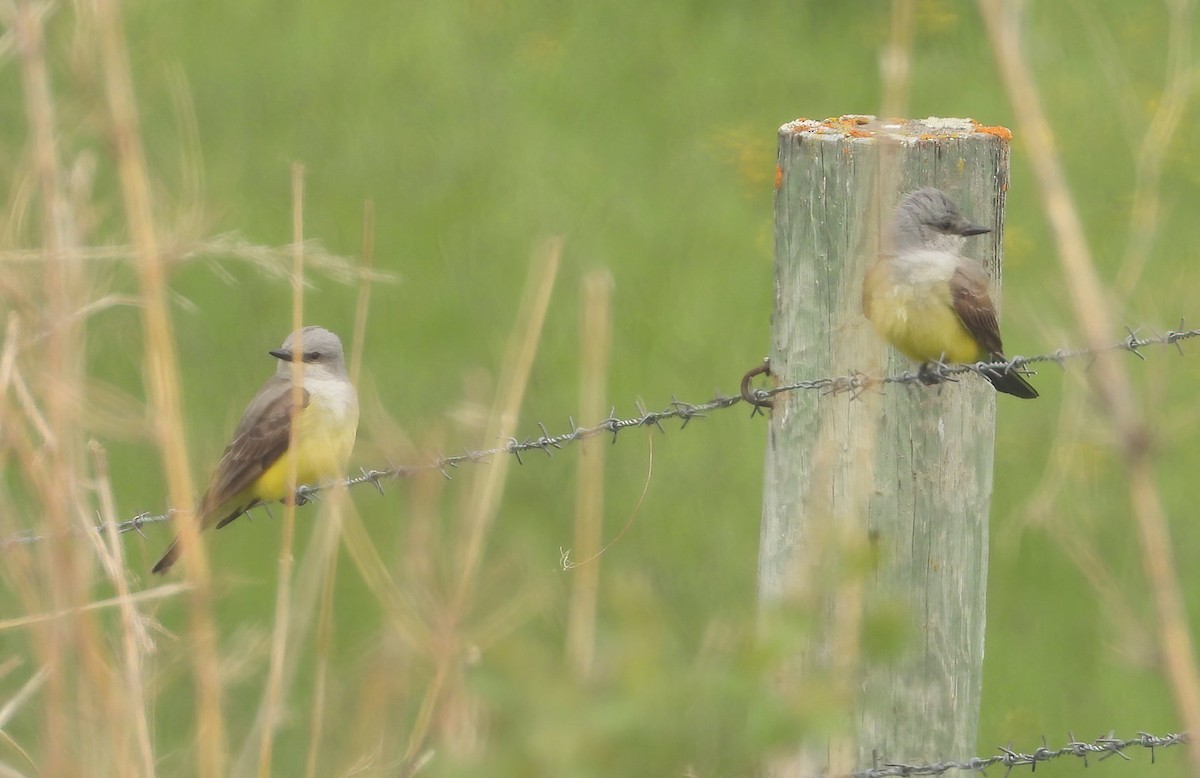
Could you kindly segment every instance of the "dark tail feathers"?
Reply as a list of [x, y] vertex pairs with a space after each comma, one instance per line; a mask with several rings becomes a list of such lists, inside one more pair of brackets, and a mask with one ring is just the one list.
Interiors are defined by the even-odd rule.
[[[1035, 388], [1019, 373], [1009, 370], [1001, 372], [984, 370], [984, 375], [997, 391], [1025, 399], [1033, 399], [1039, 396]], [[1004, 358], [1001, 354], [998, 359], [1003, 360]]]
[[167, 572], [178, 559], [181, 552], [180, 542], [180, 538], [176, 537], [171, 543], [156, 564], [152, 567], [152, 572], [156, 574], [163, 574]]

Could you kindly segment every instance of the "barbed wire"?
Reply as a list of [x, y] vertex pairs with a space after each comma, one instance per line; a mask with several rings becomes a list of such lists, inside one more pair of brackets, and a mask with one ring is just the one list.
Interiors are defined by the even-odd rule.
[[1140, 731], [1135, 738], [1119, 739], [1111, 732], [1107, 735], [1088, 742], [1076, 740], [1072, 733], [1068, 733], [1068, 743], [1057, 749], [1049, 748], [1044, 737], [1042, 746], [1029, 753], [1020, 752], [1007, 747], [1000, 747], [997, 754], [989, 757], [976, 757], [960, 762], [953, 761], [918, 765], [893, 763], [845, 775], [838, 778], [891, 778], [897, 776], [940, 776], [952, 771], [978, 773], [985, 773], [986, 769], [995, 766], [1005, 766], [1007, 775], [1014, 767], [1029, 766], [1035, 771], [1038, 764], [1069, 756], [1079, 757], [1087, 768], [1089, 756], [1098, 756], [1101, 761], [1116, 755], [1130, 762], [1131, 758], [1126, 752], [1129, 748], [1138, 747], [1150, 750], [1151, 764], [1155, 763], [1155, 750], [1189, 743], [1188, 733], [1172, 733], [1160, 737]]
[[[451, 471], [466, 463], [481, 463], [503, 454], [513, 455], [523, 465], [522, 454], [539, 451], [549, 456], [568, 445], [607, 433], [612, 434], [614, 443], [620, 431], [635, 427], [655, 427], [665, 433], [662, 422], [674, 419], [680, 419], [684, 428], [691, 420], [702, 417], [710, 411], [730, 407], [744, 401], [742, 397], [717, 394], [713, 399], [700, 403], [687, 403], [673, 399], [667, 408], [659, 411], [649, 411], [639, 401], [636, 405], [639, 413], [637, 417], [619, 418], [614, 407], [607, 418], [592, 426], [577, 426], [573, 418], [569, 419], [570, 431], [552, 436], [543, 423], [537, 423], [542, 435], [524, 440], [511, 439], [503, 445], [481, 450], [469, 450], [460, 454], [438, 456], [425, 463], [389, 466], [379, 469], [362, 469], [359, 474], [342, 480], [320, 485], [303, 485], [296, 492], [298, 506], [313, 501], [320, 493], [336, 487], [353, 487], [369, 483], [382, 493], [382, 481], [410, 477], [422, 472], [440, 471], [447, 479], [451, 479]], [[172, 519], [179, 511], [170, 510], [160, 514], [145, 512], [114, 525], [118, 535], [141, 530], [144, 526]], [[0, 542], [0, 552], [16, 545], [27, 545], [48, 539], [51, 535], [39, 535], [29, 530], [16, 533]], [[94, 528], [103, 532], [106, 528], [101, 522]]]
[[[541, 435], [521, 440], [514, 438], [499, 446], [451, 455], [440, 455], [424, 463], [388, 466], [377, 469], [362, 469], [358, 475], [328, 484], [303, 486], [297, 489], [297, 503], [302, 505], [315, 499], [322, 492], [335, 487], [353, 487], [369, 483], [382, 493], [382, 482], [435, 470], [450, 478], [451, 471], [464, 464], [485, 462], [499, 455], [513, 455], [523, 465], [522, 454], [541, 452], [549, 456], [565, 447], [606, 433], [612, 435], [614, 444], [621, 430], [652, 427], [665, 432], [663, 422], [679, 420], [683, 429], [694, 419], [704, 418], [708, 413], [746, 403], [753, 407], [752, 415], [770, 407], [774, 396], [795, 391], [822, 391], [828, 394], [850, 393], [854, 397], [869, 389], [895, 384], [919, 387], [942, 381], [955, 381], [957, 376], [968, 373], [980, 374], [1014, 371], [1029, 374], [1031, 365], [1053, 362], [1061, 366], [1068, 361], [1108, 352], [1127, 351], [1145, 360], [1141, 350], [1149, 346], [1174, 345], [1183, 353], [1178, 343], [1200, 336], [1200, 329], [1184, 329], [1182, 320], [1178, 330], [1170, 330], [1160, 335], [1140, 337], [1137, 330], [1129, 329], [1126, 339], [1097, 349], [1084, 347], [1064, 348], [1052, 353], [1027, 357], [1016, 356], [1006, 361], [948, 365], [940, 364], [923, 373], [906, 372], [880, 378], [861, 373], [784, 383], [768, 389], [753, 389], [748, 384], [755, 375], [770, 373], [766, 361], [747, 372], [743, 378], [739, 395], [717, 394], [706, 402], [690, 403], [673, 398], [663, 410], [649, 411], [640, 401], [635, 404], [639, 415], [619, 418], [614, 407], [607, 418], [591, 426], [579, 426], [569, 417], [569, 431], [552, 435], [542, 422], [537, 423]], [[173, 519], [176, 510], [158, 514], [144, 512], [114, 525], [118, 534], [141, 530], [144, 526]], [[0, 541], [0, 551], [45, 540], [52, 536], [25, 529]], [[104, 531], [107, 527], [100, 522], [94, 529]]]
[[799, 390], [826, 390], [835, 394], [845, 392], [858, 393], [869, 388], [890, 384], [919, 386], [946, 380], [953, 381], [955, 376], [972, 373], [985, 377], [989, 374], [1012, 372], [1030, 374], [1029, 366], [1052, 362], [1062, 367], [1066, 361], [1087, 357], [1092, 358], [1103, 353], [1124, 351], [1146, 360], [1140, 349], [1150, 346], [1174, 345], [1182, 351], [1178, 344], [1182, 341], [1200, 337], [1200, 329], [1185, 329], [1182, 319], [1178, 330], [1169, 330], [1161, 335], [1140, 337], [1137, 330], [1128, 327], [1126, 339], [1099, 348], [1077, 347], [1060, 349], [1052, 353], [1026, 357], [1014, 356], [1006, 361], [980, 362], [969, 364], [934, 364], [929, 371], [915, 373], [911, 372], [880, 378], [861, 373], [854, 373], [844, 376], [793, 382], [763, 390], [754, 390], [744, 399], [768, 407], [770, 398], [778, 394]]

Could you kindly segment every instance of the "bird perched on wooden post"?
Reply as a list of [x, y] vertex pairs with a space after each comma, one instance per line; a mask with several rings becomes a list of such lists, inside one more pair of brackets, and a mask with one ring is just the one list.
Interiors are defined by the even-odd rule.
[[[988, 272], [979, 262], [960, 253], [967, 237], [992, 231], [968, 220], [944, 191], [928, 186], [908, 194], [896, 208], [886, 236], [885, 250], [864, 278], [862, 298], [864, 312], [879, 336], [904, 354], [922, 362], [920, 374], [927, 384], [938, 380], [931, 368], [935, 364], [1005, 361], [995, 307], [988, 293]], [[986, 379], [1000, 392], [1026, 399], [1038, 398], [1038, 392], [1020, 373], [1010, 369], [981, 371]]]

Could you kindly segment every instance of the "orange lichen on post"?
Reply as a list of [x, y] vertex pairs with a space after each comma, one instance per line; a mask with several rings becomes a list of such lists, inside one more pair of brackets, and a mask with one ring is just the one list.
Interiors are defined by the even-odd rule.
[[831, 129], [839, 130], [845, 134], [854, 137], [868, 137], [873, 133], [868, 130], [859, 129], [868, 126], [874, 121], [874, 117], [866, 115], [855, 115], [851, 114], [825, 120], [824, 124]]
[[974, 134], [991, 135], [1006, 143], [1012, 140], [1012, 131], [1002, 126], [983, 125], [971, 118], [951, 118], [929, 117], [922, 119], [889, 119], [883, 120], [871, 115], [848, 114], [821, 120], [799, 118], [783, 125], [779, 132], [865, 139], [883, 136], [890, 136], [906, 141], [935, 141], [950, 138], [964, 138]]
[[975, 131], [980, 133], [994, 135], [1005, 141], [1012, 141], [1012, 133], [1008, 128], [1001, 126], [989, 126], [976, 123]]
[[783, 170], [781, 165], [777, 164], [775, 171], [774, 186], [775, 191], [778, 192], [782, 186], [783, 176]]

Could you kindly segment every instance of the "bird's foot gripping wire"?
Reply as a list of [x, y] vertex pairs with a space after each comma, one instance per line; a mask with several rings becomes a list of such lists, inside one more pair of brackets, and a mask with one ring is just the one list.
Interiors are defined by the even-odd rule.
[[950, 366], [941, 359], [923, 363], [918, 370], [918, 378], [925, 385], [930, 386], [946, 382], [957, 382], [957, 380], [949, 371]]
[[306, 485], [299, 485], [295, 491], [295, 504], [297, 507], [305, 505], [315, 500], [317, 496], [317, 491], [310, 486]]

